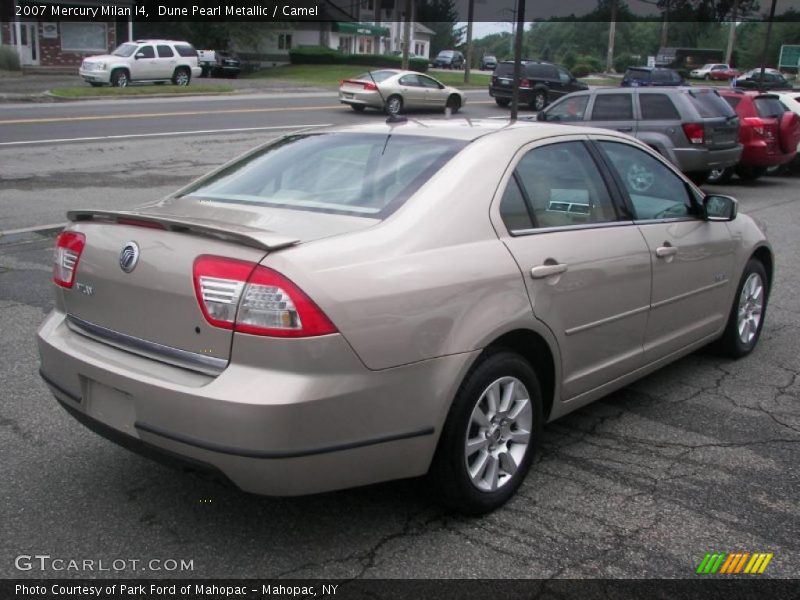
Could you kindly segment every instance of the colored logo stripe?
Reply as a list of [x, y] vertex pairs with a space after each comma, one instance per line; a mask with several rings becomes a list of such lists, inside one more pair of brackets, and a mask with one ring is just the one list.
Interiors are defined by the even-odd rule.
[[696, 574], [759, 574], [764, 573], [767, 566], [774, 556], [772, 553], [745, 553], [706, 553], [703, 559], [696, 570]]

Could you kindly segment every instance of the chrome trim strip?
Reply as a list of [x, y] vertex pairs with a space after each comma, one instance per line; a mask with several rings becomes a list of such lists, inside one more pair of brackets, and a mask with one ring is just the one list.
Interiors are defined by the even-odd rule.
[[533, 235], [547, 233], [588, 229], [609, 228], [613, 227], [630, 226], [635, 222], [628, 220], [623, 221], [616, 221], [597, 223], [589, 223], [572, 225], [526, 229], [513, 230], [509, 232], [513, 236]]
[[633, 316], [640, 313], [649, 311], [651, 307], [649, 305], [634, 309], [593, 322], [571, 328], [565, 331], [565, 335], [569, 336], [600, 326]]
[[651, 305], [652, 310], [653, 309], [659, 308], [664, 306], [687, 298], [699, 294], [703, 293], [728, 284], [730, 280], [726, 279], [701, 288], [700, 288], [663, 300]]
[[182, 368], [214, 376], [219, 375], [227, 366], [227, 360], [195, 353], [149, 341], [115, 331], [89, 322], [72, 315], [67, 315], [66, 319], [68, 327], [75, 332], [125, 351], [173, 365]]
[[374, 445], [432, 435], [435, 433], [435, 429], [430, 427], [412, 431], [382, 436], [374, 438], [322, 447], [293, 450], [257, 450], [223, 445], [169, 431], [153, 425], [137, 421], [133, 426], [138, 430], [177, 442], [213, 452], [249, 458], [268, 459], [277, 459], [296, 458], [354, 449]]

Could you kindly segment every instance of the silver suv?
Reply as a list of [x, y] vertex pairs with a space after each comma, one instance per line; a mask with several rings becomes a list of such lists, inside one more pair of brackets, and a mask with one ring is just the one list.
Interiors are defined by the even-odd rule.
[[735, 112], [715, 90], [707, 88], [679, 87], [668, 89], [618, 89], [600, 89], [569, 94], [537, 115], [537, 120], [542, 121], [587, 125], [620, 131], [638, 138], [667, 158], [697, 183], [705, 181], [711, 170], [733, 166], [738, 163], [743, 147], [739, 142], [739, 120]]
[[111, 54], [91, 56], [84, 59], [79, 70], [79, 75], [87, 82], [96, 87], [108, 84], [117, 87], [125, 87], [132, 82], [161, 82], [170, 81], [176, 85], [189, 85], [192, 77], [199, 77], [201, 73], [196, 49], [188, 42], [165, 40], [138, 40], [124, 43], [115, 49]]

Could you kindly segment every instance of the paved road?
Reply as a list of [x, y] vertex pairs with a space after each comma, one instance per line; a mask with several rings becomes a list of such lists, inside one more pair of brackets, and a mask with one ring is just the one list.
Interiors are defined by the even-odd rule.
[[[180, 559], [193, 561], [194, 570], [179, 575], [210, 577], [689, 577], [706, 551], [774, 552], [775, 556], [765, 576], [796, 577], [800, 569], [800, 452], [800, 307], [798, 179], [765, 178], [757, 183], [716, 188], [740, 197], [743, 209], [766, 223], [777, 250], [778, 278], [761, 344], [753, 355], [736, 363], [699, 352], [547, 427], [543, 451], [519, 493], [507, 507], [479, 520], [448, 516], [426, 497], [424, 480], [405, 481], [304, 498], [274, 499], [245, 495], [188, 473], [176, 472], [129, 453], [83, 429], [58, 407], [38, 378], [34, 332], [51, 306], [51, 238], [0, 244], [0, 470], [0, 577], [92, 575], [73, 571], [17, 572], [13, 560], [20, 554], [45, 554], [64, 559]], [[0, 151], [0, 230], [9, 224], [54, 222], [68, 205], [116, 206], [155, 197], [268, 136], [262, 132], [6, 147]], [[333, 108], [306, 115], [322, 122], [350, 114]], [[175, 574], [135, 570], [118, 573], [127, 577]]]

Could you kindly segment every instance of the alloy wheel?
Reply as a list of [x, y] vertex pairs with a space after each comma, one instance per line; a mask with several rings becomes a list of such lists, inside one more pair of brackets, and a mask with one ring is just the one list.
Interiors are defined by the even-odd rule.
[[749, 345], [757, 335], [763, 313], [764, 299], [764, 286], [761, 277], [758, 273], [751, 273], [742, 288], [739, 299], [737, 325], [738, 333], [740, 341], [744, 344]]

